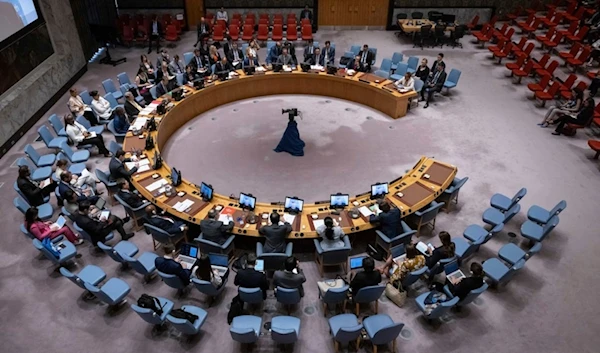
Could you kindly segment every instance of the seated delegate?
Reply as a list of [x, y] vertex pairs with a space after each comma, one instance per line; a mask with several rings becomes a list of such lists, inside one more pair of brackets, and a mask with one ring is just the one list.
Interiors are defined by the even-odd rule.
[[85, 189], [79, 188], [71, 184], [71, 182], [73, 179], [73, 175], [68, 171], [66, 171], [61, 174], [58, 185], [59, 194], [64, 200], [66, 191], [70, 190], [76, 193], [80, 202], [86, 200], [93, 204], [94, 204], [98, 201], [99, 197], [94, 194], [91, 189]]
[[240, 269], [237, 273], [233, 283], [237, 286], [247, 288], [261, 288], [264, 300], [267, 296], [267, 291], [269, 288], [269, 283], [265, 273], [255, 270], [255, 266], [257, 258], [255, 254], [248, 254], [247, 259], [246, 268]]
[[153, 226], [161, 229], [171, 235], [175, 235], [180, 234], [187, 230], [187, 227], [183, 221], [176, 220], [163, 214], [158, 214], [158, 213], [154, 205], [150, 205], [145, 208], [146, 218], [146, 222]]
[[300, 296], [303, 297], [304, 295], [303, 283], [307, 281], [302, 270], [299, 266], [298, 260], [293, 256], [286, 258], [284, 265], [284, 270], [279, 270], [274, 272], [273, 279], [273, 287], [280, 287], [288, 289], [298, 289]]
[[242, 67], [242, 63], [244, 59], [244, 55], [242, 50], [238, 48], [237, 42], [233, 42], [231, 48], [227, 54], [226, 57], [231, 64], [234, 68], [235, 69], [241, 69]]
[[85, 145], [93, 145], [97, 147], [100, 153], [106, 157], [110, 157], [112, 154], [109, 152], [104, 143], [103, 137], [100, 135], [93, 134], [87, 131], [85, 127], [75, 121], [74, 117], [70, 114], [66, 114], [64, 117], [65, 126], [65, 130], [69, 138], [72, 142], [78, 146]]
[[212, 209], [208, 212], [207, 219], [200, 221], [200, 228], [202, 233], [203, 239], [214, 242], [218, 244], [224, 244], [229, 237], [234, 225], [233, 220], [230, 219], [228, 224], [226, 225], [222, 222], [216, 219], [218, 214], [216, 210]]
[[212, 268], [209, 256], [206, 254], [202, 254], [196, 261], [191, 269], [191, 276], [204, 281], [210, 282], [215, 288], [219, 288], [223, 285], [224, 281], [229, 275], [229, 270], [226, 271], [222, 278], [218, 271]]
[[333, 65], [335, 61], [335, 48], [331, 46], [331, 42], [329, 41], [325, 41], [325, 45], [321, 51], [321, 60], [324, 64], [323, 66], [329, 65]]
[[370, 51], [368, 45], [364, 44], [362, 49], [359, 53], [358, 56], [360, 57], [360, 61], [363, 67], [365, 72], [370, 72], [371, 70], [371, 63], [373, 62], [374, 56], [373, 52]]
[[219, 62], [215, 64], [215, 70], [214, 74], [216, 75], [220, 75], [229, 74], [229, 72], [234, 71], [234, 67], [233, 66], [228, 60], [225, 56]]
[[177, 83], [173, 80], [169, 80], [169, 78], [165, 76], [163, 76], [161, 81], [160, 82], [156, 87], [156, 93], [158, 97], [162, 96], [172, 91], [178, 87]]
[[159, 71], [158, 69], [156, 76], [156, 80], [159, 82], [163, 80], [163, 78], [167, 78], [170, 81], [175, 79], [176, 78], [174, 74], [169, 67], [169, 66], [168, 62], [162, 62], [161, 66], [158, 67]]
[[99, 124], [98, 120], [91, 107], [84, 103], [82, 99], [79, 95], [77, 89], [71, 87], [70, 92], [70, 97], [68, 103], [70, 111], [74, 114], [78, 116], [84, 116], [85, 119], [89, 121], [92, 126], [95, 126]]
[[127, 115], [125, 111], [122, 107], [117, 107], [115, 111], [113, 121], [113, 125], [115, 132], [119, 133], [120, 134], [125, 134], [128, 132], [130, 125], [130, 119]]
[[285, 241], [292, 230], [291, 224], [287, 222], [280, 224], [280, 216], [276, 211], [270, 214], [270, 219], [271, 225], [263, 226], [258, 230], [260, 235], [264, 236], [266, 240], [263, 250], [266, 253], [281, 253], [285, 252], [286, 245]]
[[25, 166], [20, 166], [18, 172], [17, 185], [20, 191], [22, 192], [30, 206], [39, 206], [44, 204], [44, 198], [48, 196], [53, 193], [57, 185], [54, 181], [50, 179], [50, 183], [42, 188], [40, 187], [40, 183], [31, 179], [31, 172], [28, 166], [24, 165]]
[[409, 273], [417, 270], [423, 268], [426, 264], [425, 256], [419, 253], [414, 244], [411, 243], [406, 246], [406, 258], [401, 262], [396, 263], [397, 268], [390, 276], [390, 271], [393, 267], [394, 261], [391, 254], [386, 260], [384, 266], [379, 269], [380, 273], [390, 278], [390, 282], [396, 287], [398, 282], [402, 282]]
[[[459, 297], [460, 300], [464, 300], [471, 291], [479, 288], [483, 285], [485, 272], [484, 274], [483, 268], [481, 264], [477, 262], [473, 262], [470, 266], [471, 277], [461, 278], [458, 283], [452, 283], [447, 281], [448, 288], [451, 294], [455, 297]], [[436, 282], [431, 285], [436, 291], [440, 292], [444, 292], [443, 289], [444, 285], [440, 283]]]
[[116, 230], [121, 236], [122, 240], [126, 240], [129, 239], [135, 235], [134, 233], [126, 233], [123, 227], [124, 223], [129, 222], [129, 217], [121, 219], [112, 214], [108, 218], [102, 217], [98, 220], [91, 217], [90, 212], [91, 204], [87, 201], [79, 202], [79, 211], [73, 215], [74, 219], [78, 226], [88, 233], [92, 240], [94, 247], [97, 247], [97, 242], [104, 242], [107, 235]]
[[357, 72], [365, 72], [365, 69], [363, 64], [362, 64], [360, 56], [355, 56], [354, 60], [349, 61], [346, 67], [347, 69], [356, 71]]
[[429, 76], [430, 72], [430, 70], [428, 66], [428, 61], [426, 58], [422, 58], [420, 64], [417, 68], [416, 73], [415, 71], [415, 76], [421, 80], [421, 81], [426, 82]]
[[[136, 75], [135, 80], [136, 85], [138, 88], [139, 94], [143, 97], [146, 104], [150, 104], [152, 102], [153, 98], [151, 94], [150, 89], [154, 84], [150, 82], [150, 78], [145, 68], [141, 66]], [[127, 108], [127, 101], [125, 105]], [[129, 93], [131, 92], [126, 92]]]
[[132, 208], [137, 208], [145, 204], [146, 201], [138, 194], [130, 191], [130, 187], [129, 182], [121, 178], [117, 183], [119, 190], [117, 194], [126, 204]]
[[310, 58], [312, 58], [315, 53], [315, 51], [318, 47], [315, 46], [312, 38], [307, 41], [307, 45], [304, 47], [303, 56], [303, 61], [305, 62], [309, 62]]
[[[124, 105], [125, 113], [132, 119], [130, 120], [134, 120], [143, 109], [143, 106], [138, 103], [135, 99], [135, 98], [131, 92], [126, 92], [124, 96], [125, 96], [125, 101]], [[117, 109], [117, 115], [120, 108], [119, 106]]]
[[382, 231], [387, 237], [391, 239], [395, 237], [400, 234], [402, 230], [401, 221], [401, 214], [399, 208], [392, 208], [387, 201], [380, 201], [378, 205], [379, 209], [382, 212], [378, 215], [371, 215], [369, 219], [369, 223], [378, 223]]
[[320, 244], [323, 250], [327, 250], [344, 247], [344, 242], [342, 239], [345, 235], [343, 231], [339, 226], [335, 225], [333, 219], [330, 217], [326, 217], [324, 220], [324, 224], [320, 226], [316, 229], [317, 234], [322, 238]]
[[243, 66], [246, 67], [254, 67], [259, 66], [259, 64], [258, 60], [254, 55], [250, 49], [251, 48], [247, 48], [246, 58], [244, 59]]
[[124, 163], [132, 161], [132, 158], [125, 158], [126, 152], [122, 150], [118, 150], [115, 154], [115, 156], [110, 160], [109, 165], [110, 178], [112, 181], [116, 181], [122, 178], [130, 182], [131, 176], [137, 171], [138, 167], [137, 162], [133, 169], [126, 170]]
[[410, 91], [410, 90], [414, 90], [414, 85], [415, 83], [411, 73], [407, 72], [406, 73], [403, 78], [394, 82], [394, 84], [398, 89]]
[[[72, 190], [67, 190], [64, 195], [63, 202], [63, 206], [69, 214], [73, 215], [77, 213], [79, 209], [79, 196]], [[99, 219], [101, 210], [94, 205], [90, 205], [90, 209], [88, 215], [95, 219]]]
[[560, 114], [568, 114], [577, 113], [581, 109], [583, 101], [583, 94], [584, 92], [577, 87], [574, 87], [571, 91], [571, 98], [566, 102], [561, 105], [557, 105], [550, 108], [546, 114], [542, 122], [536, 125], [543, 127], [546, 127], [555, 122]]
[[[426, 100], [426, 105], [425, 103], [424, 108], [428, 108], [430, 102], [432, 97], [435, 92], [441, 92], [447, 76], [445, 72], [445, 65], [443, 61], [434, 63], [435, 72], [428, 80], [421, 91], [421, 101]], [[427, 94], [427, 98], [425, 98], [425, 94]]]
[[441, 231], [438, 236], [442, 244], [442, 245], [432, 250], [428, 248], [428, 252], [429, 256], [426, 260], [427, 267], [431, 269], [441, 260], [451, 258], [455, 256], [455, 245], [452, 241], [450, 234], [447, 232]]
[[97, 116], [105, 120], [110, 120], [113, 116], [113, 109], [108, 101], [104, 97], [100, 96], [99, 92], [94, 90], [89, 93], [93, 100], [91, 104], [93, 109]]
[[202, 78], [202, 76], [195, 70], [194, 69], [192, 65], [188, 65], [187, 67], [186, 65], [186, 71], [184, 75], [183, 76], [183, 84], [187, 84], [191, 86], [193, 86], [193, 82]]
[[[103, 192], [98, 192], [97, 187], [97, 181], [94, 175], [91, 174], [86, 168], [82, 172], [80, 176], [72, 174], [72, 178], [69, 183], [73, 186], [84, 189], [82, 188], [88, 187], [92, 190], [94, 194], [102, 196]], [[55, 176], [59, 181], [63, 172], [68, 171], [68, 161], [64, 159], [59, 159], [56, 163]]]
[[325, 66], [324, 60], [323, 56], [322, 56], [319, 48], [315, 48], [314, 53], [308, 57], [308, 59], [309, 60], [305, 61], [311, 65]]
[[363, 259], [362, 266], [363, 270], [358, 272], [353, 275], [350, 284], [350, 290], [353, 295], [357, 294], [359, 290], [365, 287], [378, 285], [382, 280], [381, 273], [375, 269], [375, 264], [373, 258], [367, 257]]
[[169, 64], [169, 68], [173, 74], [183, 74], [185, 71], [185, 67], [184, 62], [180, 59], [178, 54], [175, 54], [172, 60]]
[[284, 47], [281, 54], [277, 59], [277, 64], [285, 65], [290, 66], [294, 66], [296, 65], [294, 60], [293, 59], [292, 55], [289, 54], [288, 49], [289, 48]]
[[32, 207], [25, 212], [25, 228], [36, 238], [41, 241], [45, 238], [53, 239], [59, 236], [63, 235], [67, 240], [76, 245], [82, 244], [83, 240], [78, 237], [66, 224], [60, 228], [52, 222], [43, 222], [38, 216], [38, 208]]
[[282, 53], [282, 47], [281, 42], [277, 41], [274, 46], [270, 49], [266, 59], [266, 62], [269, 66], [269, 64], [276, 63], [279, 57]]
[[162, 257], [155, 257], [155, 263], [156, 269], [161, 272], [166, 274], [173, 275], [179, 278], [184, 285], [189, 285], [190, 281], [191, 274], [191, 270], [183, 268], [183, 267], [180, 263], [175, 251], [175, 246], [172, 244], [166, 244], [162, 247], [165, 253]]
[[558, 124], [555, 130], [552, 134], [555, 135], [559, 135], [564, 132], [564, 128], [565, 124], [571, 124], [581, 126], [587, 126], [591, 121], [594, 115], [595, 103], [593, 98], [589, 97], [584, 100], [582, 108], [577, 115], [573, 115], [565, 114], [557, 119], [556, 122]]

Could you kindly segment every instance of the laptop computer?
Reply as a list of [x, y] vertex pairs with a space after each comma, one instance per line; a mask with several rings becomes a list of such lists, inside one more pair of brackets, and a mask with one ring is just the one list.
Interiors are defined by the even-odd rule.
[[462, 279], [467, 277], [462, 273], [460, 269], [457, 261], [452, 261], [444, 266], [444, 272], [445, 270], [447, 280], [453, 285], [455, 285]]
[[197, 259], [199, 255], [199, 250], [197, 246], [188, 243], [184, 243], [181, 248], [178, 257], [178, 259], [183, 267], [186, 269], [191, 269], [191, 268]]
[[220, 276], [223, 276], [227, 271], [229, 262], [228, 255], [224, 254], [210, 253], [209, 254], [208, 256], [210, 261], [212, 269], [218, 271]]
[[362, 256], [358, 257], [353, 257], [349, 259], [350, 266], [350, 270], [361, 269], [363, 266], [363, 260], [368, 257], [366, 256]]
[[262, 259], [257, 259], [255, 263], [255, 267], [254, 268], [255, 270], [260, 272], [264, 272], [264, 260]]

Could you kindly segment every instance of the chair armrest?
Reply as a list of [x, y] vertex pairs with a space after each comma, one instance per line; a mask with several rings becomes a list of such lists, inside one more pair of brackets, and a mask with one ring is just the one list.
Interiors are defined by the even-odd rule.
[[390, 243], [391, 241], [391, 239], [385, 235], [382, 231], [378, 230], [376, 230], [376, 232], [377, 236], [378, 236], [387, 243]]
[[401, 221], [401, 225], [403, 230], [403, 233], [407, 233], [413, 231], [404, 221]]
[[316, 249], [316, 251], [320, 256], [324, 251], [320, 244], [319, 240], [317, 239], [313, 239], [314, 245]]
[[256, 247], [256, 256], [258, 257], [262, 256], [263, 252], [263, 244], [259, 242], [257, 242]]
[[292, 256], [293, 248], [293, 243], [291, 242], [286, 245], [285, 255], [289, 257]]
[[194, 239], [195, 241], [209, 245], [214, 247], [221, 248], [221, 245], [217, 243], [213, 242], [209, 240], [207, 240], [201, 237], [199, 237]]
[[348, 248], [351, 249], [351, 244], [348, 236], [344, 236], [342, 239], [344, 243], [344, 248]]
[[235, 235], [231, 235], [221, 246], [222, 249], [225, 249], [229, 247], [235, 238]]
[[145, 208], [151, 204], [150, 202], [146, 200], [143, 204], [136, 208], [132, 208], [133, 211], [136, 212], [142, 210], [146, 209]]
[[403, 233], [397, 236], [390, 240], [390, 242], [394, 242], [402, 239], [409, 238], [416, 234], [418, 232], [414, 230], [410, 230], [410, 231]]
[[454, 298], [454, 297], [450, 291], [448, 285], [446, 285], [448, 284], [444, 285], [443, 290], [446, 295], [451, 299]]

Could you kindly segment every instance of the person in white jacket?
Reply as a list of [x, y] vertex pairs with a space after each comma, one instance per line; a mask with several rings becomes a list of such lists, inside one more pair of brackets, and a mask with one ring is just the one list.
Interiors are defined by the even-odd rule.
[[70, 140], [77, 146], [90, 144], [98, 147], [99, 153], [107, 157], [113, 156], [112, 155], [105, 146], [102, 136], [99, 136], [94, 133], [90, 133], [85, 127], [75, 121], [71, 113], [64, 116], [65, 130]]
[[395, 82], [394, 85], [399, 89], [405, 90], [407, 91], [414, 90], [414, 86], [415, 82], [413, 77], [411, 73], [407, 72], [406, 72], [404, 77], [401, 79]]
[[113, 110], [110, 105], [108, 101], [99, 95], [98, 91], [89, 92], [93, 99], [92, 102], [92, 107], [95, 112], [99, 117], [103, 119], [108, 120], [113, 118]]

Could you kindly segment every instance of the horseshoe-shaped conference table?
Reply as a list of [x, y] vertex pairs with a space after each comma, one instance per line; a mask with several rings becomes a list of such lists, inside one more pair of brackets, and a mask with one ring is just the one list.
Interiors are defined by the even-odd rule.
[[[374, 108], [395, 119], [405, 116], [410, 99], [417, 96], [415, 92], [401, 93], [391, 87], [392, 81], [370, 74], [360, 73], [352, 76], [332, 75], [323, 72], [309, 73], [298, 71], [281, 73], [269, 72], [247, 76], [240, 70], [236, 79], [209, 83], [199, 90], [185, 85], [186, 97], [178, 102], [172, 102], [174, 106], [163, 116], [156, 115], [156, 110], [149, 117], [154, 116], [158, 126], [157, 131], [144, 131], [142, 137], [150, 134], [156, 143], [153, 149], [144, 151], [146, 139], [128, 132], [124, 140], [123, 149], [127, 152], [142, 151], [152, 164], [153, 158], [179, 128], [199, 115], [224, 104], [254, 97], [283, 94], [306, 94], [327, 96], [348, 100]], [[234, 222], [233, 234], [259, 236], [258, 229], [268, 221], [263, 216], [274, 211], [284, 213], [283, 204], [279, 202], [268, 203], [257, 201], [253, 217], [239, 205], [238, 199], [228, 196], [231, 190], [215, 190], [212, 200], [204, 202], [199, 194], [199, 185], [202, 180], [184, 180], [170, 196], [146, 189], [152, 184], [162, 179], [170, 183], [171, 169], [164, 160], [161, 168], [137, 173], [132, 176], [132, 183], [140, 193], [158, 207], [179, 218], [188, 222], [199, 224], [211, 209], [224, 210], [231, 214]], [[455, 166], [423, 156], [406, 174], [389, 182], [389, 192], [386, 197], [389, 202], [400, 209], [403, 217], [416, 212], [437, 198], [451, 183], [458, 171]], [[353, 209], [372, 205], [376, 202], [370, 199], [370, 191], [350, 198], [350, 205], [338, 214], [331, 209], [328, 201], [311, 204], [305, 203], [303, 211], [294, 218], [290, 238], [318, 238], [313, 220], [330, 216], [338, 222], [346, 234], [356, 233], [373, 228], [368, 219], [359, 212], [357, 217]], [[187, 200], [194, 203], [182, 212], [173, 207]], [[170, 99], [168, 94], [161, 99]], [[218, 195], [217, 191], [226, 192]], [[326, 200], [330, 195], [323, 195]]]

